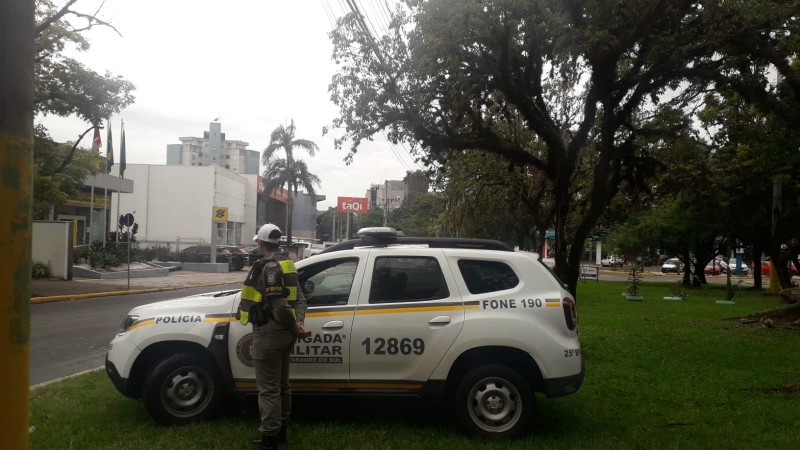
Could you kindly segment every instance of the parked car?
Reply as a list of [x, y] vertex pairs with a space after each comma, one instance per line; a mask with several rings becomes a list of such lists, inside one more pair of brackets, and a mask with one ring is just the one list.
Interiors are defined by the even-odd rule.
[[[769, 276], [770, 274], [770, 264], [771, 258], [767, 257], [761, 260], [761, 271], [762, 275]], [[796, 266], [789, 260], [788, 265], [791, 277], [799, 274]], [[752, 263], [750, 268], [754, 268]]]
[[[728, 262], [727, 268], [729, 268], [732, 275], [736, 275], [736, 271], [737, 259], [735, 258], [730, 258]], [[742, 260], [741, 267], [741, 275], [748, 275], [750, 271], [750, 267]]]
[[[470, 434], [490, 439], [519, 437], [540, 417], [536, 402], [577, 393], [584, 379], [584, 360], [579, 339], [577, 307], [574, 297], [552, 272], [531, 253], [516, 252], [503, 242], [477, 239], [395, 237], [393, 229], [379, 228], [360, 232], [364, 238], [335, 244], [316, 256], [297, 262], [298, 278], [308, 304], [304, 325], [313, 334], [294, 343], [290, 360], [292, 392], [296, 395], [332, 395], [413, 396], [449, 402], [458, 422]], [[126, 396], [138, 399], [158, 423], [183, 424], [216, 416], [232, 396], [257, 395], [252, 349], [253, 329], [235, 319], [240, 299], [239, 290], [228, 290], [139, 306], [130, 311], [108, 349], [104, 369], [116, 388]]]
[[[234, 256], [230, 250], [225, 246], [217, 246], [216, 263], [227, 263], [229, 266], [229, 270], [240, 270], [243, 266], [243, 256]], [[187, 260], [197, 262], [210, 262], [210, 245], [195, 245], [182, 250], [181, 253], [185, 255]]]
[[613, 255], [609, 255], [601, 260], [601, 266], [606, 267], [610, 267], [617, 266], [622, 267], [624, 262], [623, 258], [618, 256]]
[[719, 260], [713, 259], [704, 267], [704, 273], [707, 275], [720, 275], [724, 270]]
[[249, 258], [248, 253], [238, 246], [229, 245], [219, 246], [220, 247], [226, 249], [231, 253], [231, 256], [229, 264], [229, 270], [232, 271], [241, 270], [248, 262]]
[[661, 269], [661, 273], [680, 273], [681, 269], [683, 268], [683, 264], [681, 262], [678, 258], [669, 258], [662, 264]]

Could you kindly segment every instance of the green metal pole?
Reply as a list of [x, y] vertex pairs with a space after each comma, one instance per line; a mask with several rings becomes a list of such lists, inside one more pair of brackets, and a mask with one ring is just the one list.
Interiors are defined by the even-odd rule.
[[33, 162], [33, 140], [34, 0], [4, 0], [0, 7], [0, 196], [3, 206], [0, 210], [0, 271], [0, 373], [4, 382], [0, 394], [0, 433], [3, 448], [28, 449], [28, 421], [30, 304]]

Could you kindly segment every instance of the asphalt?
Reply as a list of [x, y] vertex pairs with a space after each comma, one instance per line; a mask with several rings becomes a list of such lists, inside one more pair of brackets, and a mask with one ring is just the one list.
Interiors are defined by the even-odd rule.
[[179, 270], [169, 272], [168, 276], [158, 277], [153, 277], [110, 279], [103, 280], [97, 279], [75, 278], [69, 281], [58, 279], [32, 279], [31, 284], [31, 303], [40, 303], [98, 297], [165, 291], [198, 287], [209, 287], [239, 283], [243, 281], [248, 271], [244, 270], [225, 273], [213, 273]]

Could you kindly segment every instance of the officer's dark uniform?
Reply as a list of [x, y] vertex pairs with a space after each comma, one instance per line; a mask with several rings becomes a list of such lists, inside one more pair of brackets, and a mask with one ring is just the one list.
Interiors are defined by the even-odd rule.
[[257, 262], [251, 269], [244, 284], [239, 311], [239, 319], [244, 325], [252, 321], [254, 329], [253, 356], [255, 361], [256, 383], [259, 392], [258, 402], [261, 421], [259, 429], [264, 437], [279, 436], [285, 438], [285, 432], [291, 412], [291, 392], [289, 384], [289, 369], [290, 351], [298, 335], [298, 324], [303, 322], [306, 309], [305, 299], [298, 287], [297, 273], [291, 260], [283, 254], [275, 253]]

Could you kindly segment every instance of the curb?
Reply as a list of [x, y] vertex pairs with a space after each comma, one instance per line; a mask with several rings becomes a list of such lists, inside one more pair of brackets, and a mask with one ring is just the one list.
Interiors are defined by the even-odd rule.
[[201, 287], [207, 287], [230, 284], [228, 281], [221, 283], [217, 283], [200, 285], [157, 288], [129, 290], [101, 292], [57, 295], [52, 296], [32, 297], [30, 300], [31, 304], [36, 304], [47, 303], [71, 300], [78, 300], [91, 298], [117, 296], [138, 294], [170, 291], [174, 290]]

